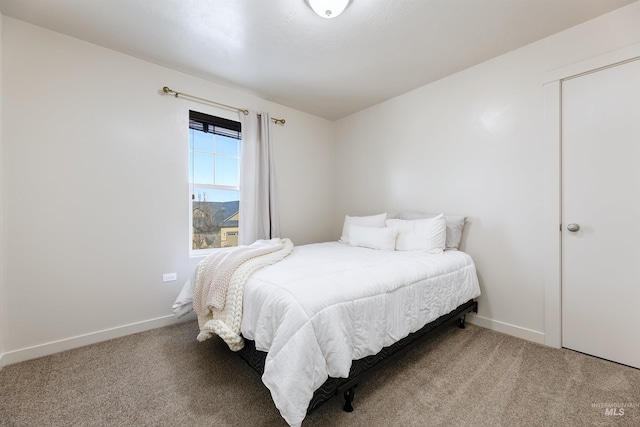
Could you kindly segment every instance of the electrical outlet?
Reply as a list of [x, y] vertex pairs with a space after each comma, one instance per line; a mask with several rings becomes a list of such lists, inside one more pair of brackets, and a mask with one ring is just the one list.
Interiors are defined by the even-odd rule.
[[163, 282], [168, 282], [177, 280], [177, 273], [167, 273], [163, 274]]

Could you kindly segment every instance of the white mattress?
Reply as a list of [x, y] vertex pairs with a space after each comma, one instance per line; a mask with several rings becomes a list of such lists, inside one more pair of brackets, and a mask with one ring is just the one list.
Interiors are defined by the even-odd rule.
[[384, 347], [390, 345], [467, 301], [480, 295], [475, 266], [469, 254], [458, 251], [449, 251], [436, 255], [414, 251], [406, 252], [398, 251], [388, 252], [356, 247], [336, 242], [297, 246], [288, 257], [253, 274], [245, 285], [242, 333], [244, 337], [255, 341], [257, 349], [268, 352], [262, 380], [270, 390], [275, 404], [289, 425], [299, 425], [304, 418], [314, 391], [322, 385], [328, 377], [347, 377], [352, 361], [377, 353]]

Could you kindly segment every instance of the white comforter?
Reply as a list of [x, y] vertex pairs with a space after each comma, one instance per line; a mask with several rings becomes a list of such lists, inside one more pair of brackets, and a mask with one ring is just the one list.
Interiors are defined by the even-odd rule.
[[322, 385], [328, 377], [347, 377], [352, 361], [374, 354], [480, 294], [475, 267], [471, 257], [464, 252], [450, 251], [436, 255], [419, 252], [388, 252], [349, 246], [335, 241], [296, 247], [288, 257], [253, 274], [245, 284], [244, 311], [241, 329], [244, 337], [255, 341], [257, 349], [268, 352], [262, 378], [283, 418], [291, 425], [301, 424], [314, 391]]

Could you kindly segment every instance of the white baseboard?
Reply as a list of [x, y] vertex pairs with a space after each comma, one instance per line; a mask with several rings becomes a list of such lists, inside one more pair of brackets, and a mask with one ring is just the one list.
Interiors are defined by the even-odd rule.
[[472, 324], [492, 330], [510, 335], [540, 344], [545, 344], [545, 333], [540, 332], [491, 319], [472, 313], [468, 313], [465, 318], [465, 320]]
[[51, 342], [43, 344], [11, 351], [0, 354], [0, 370], [4, 366], [72, 349], [137, 333], [161, 327], [166, 326], [184, 321], [183, 319], [178, 320], [172, 315], [165, 316], [108, 329]]
[[[192, 320], [191, 316], [178, 320], [172, 314], [162, 317], [104, 330], [56, 341], [12, 351], [0, 354], [0, 370], [7, 365], [72, 349], [157, 328], [181, 322], [185, 320]], [[544, 345], [545, 337], [543, 333], [487, 318], [469, 312], [466, 317], [466, 321], [475, 325]]]

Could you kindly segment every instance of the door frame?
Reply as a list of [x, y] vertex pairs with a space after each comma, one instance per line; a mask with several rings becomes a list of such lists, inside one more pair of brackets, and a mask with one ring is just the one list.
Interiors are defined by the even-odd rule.
[[544, 192], [543, 213], [544, 217], [543, 248], [545, 306], [544, 313], [545, 327], [544, 344], [559, 349], [562, 345], [562, 316], [562, 266], [561, 262], [562, 246], [561, 222], [562, 216], [562, 160], [561, 156], [562, 140], [562, 118], [561, 114], [562, 88], [562, 81], [613, 66], [620, 65], [640, 57], [640, 43], [555, 70], [546, 73], [543, 78], [544, 100], [543, 165]]

